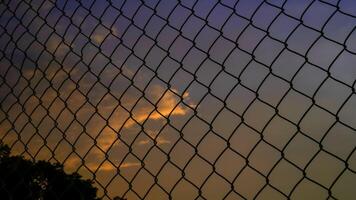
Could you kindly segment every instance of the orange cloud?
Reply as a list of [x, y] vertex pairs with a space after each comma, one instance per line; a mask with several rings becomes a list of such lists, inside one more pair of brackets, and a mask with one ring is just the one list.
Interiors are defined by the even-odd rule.
[[117, 28], [113, 26], [112, 25], [111, 31], [113, 35], [118, 36], [119, 36], [119, 32]]
[[129, 162], [121, 164], [119, 168], [127, 168], [136, 167], [140, 167], [141, 165], [141, 163], [135, 162]]
[[69, 157], [68, 160], [67, 158], [64, 164], [65, 169], [67, 169], [69, 171], [75, 171], [81, 164], [81, 159], [80, 159], [77, 157], [71, 157], [73, 156]]
[[116, 132], [115, 132], [111, 129], [108, 127], [107, 127], [102, 131], [97, 139], [97, 144], [103, 151], [107, 152], [111, 146], [118, 144], [119, 143], [115, 143], [118, 137]]
[[105, 39], [106, 37], [106, 35], [101, 34], [97, 33], [93, 33], [90, 37], [92, 41], [93, 40], [96, 44], [100, 45]]
[[[94, 152], [95, 158], [93, 161], [86, 162], [85, 165], [92, 170], [96, 169], [105, 171], [114, 170], [118, 167], [106, 162], [98, 167], [104, 158], [101, 157], [113, 147], [121, 143], [117, 140], [121, 130], [133, 128], [137, 123], [142, 124], [147, 120], [153, 120], [157, 121], [162, 120], [171, 116], [183, 116], [190, 112], [189, 107], [182, 104], [180, 100], [189, 101], [189, 93], [184, 93], [181, 97], [175, 94], [177, 91], [173, 89], [169, 90], [158, 84], [145, 94], [157, 100], [156, 108], [149, 103], [135, 107], [131, 115], [122, 107], [126, 107], [124, 101], [118, 108], [116, 99], [107, 97], [101, 100], [102, 103], [97, 108], [97, 113], [114, 113], [107, 118], [103, 119], [99, 117], [95, 119], [93, 129], [86, 124], [86, 128], [92, 132], [89, 133], [92, 138], [96, 138], [96, 146], [101, 149]], [[60, 118], [62, 124], [66, 124], [75, 119], [79, 122], [78, 126], [73, 126], [68, 133], [67, 137], [71, 146], [71, 140], [75, 141], [82, 131], [81, 127], [87, 118], [95, 112], [91, 106], [79, 106], [86, 101], [85, 97], [74, 92], [78, 83], [60, 85], [60, 91], [56, 88], [48, 90], [41, 98], [43, 104], [46, 109], [50, 104], [50, 109], [48, 109], [48, 114], [53, 117], [57, 117], [64, 106], [71, 108], [75, 114], [68, 112], [64, 112], [69, 116]], [[64, 65], [60, 73], [55, 70], [47, 71], [42, 75], [57, 85], [67, 79], [69, 70], [68, 71]], [[65, 161], [65, 167], [70, 170], [77, 169], [82, 163], [81, 158], [72, 156]], [[168, 144], [172, 142], [154, 134], [150, 134], [151, 138], [156, 141], [158, 145]], [[141, 163], [131, 162], [127, 162], [119, 166], [119, 168], [141, 167]], [[50, 50], [54, 52], [61, 42], [54, 39], [48, 44]], [[69, 73], [72, 75], [80, 74], [79, 69], [74, 69]], [[147, 144], [152, 140], [142, 140], [137, 144], [142, 145]], [[47, 143], [56, 143], [56, 138], [48, 138]], [[71, 153], [72, 149], [63, 150], [63, 155]], [[57, 99], [57, 95], [66, 100], [66, 106], [62, 101]], [[1, 135], [4, 131], [4, 124], [1, 124]], [[84, 143], [84, 149], [93, 143]], [[26, 104], [25, 106], [33, 107], [34, 104]], [[134, 98], [132, 94], [127, 94], [129, 98]], [[101, 98], [101, 96], [93, 96], [92, 98]], [[130, 73], [128, 67], [125, 74]], [[56, 159], [61, 155], [55, 155]], [[107, 75], [102, 74], [104, 79]], [[94, 128], [99, 126], [98, 131]], [[34, 71], [29, 71], [28, 73], [34, 73]], [[81, 82], [80, 84], [90, 84]], [[106, 120], [109, 124], [104, 124]], [[106, 127], [101, 130], [101, 126]], [[79, 140], [83, 139], [79, 136]]]
[[[86, 167], [92, 171], [106, 171], [117, 170], [117, 168], [124, 169], [135, 167], [140, 167], [142, 163], [136, 162], [125, 162], [119, 165], [119, 167], [118, 167], [111, 163], [106, 161], [102, 162], [104, 158], [102, 153], [102, 151], [100, 155], [99, 152], [95, 152], [95, 159], [91, 160], [84, 161], [85, 163], [84, 162], [85, 167]], [[71, 171], [76, 171], [82, 164], [82, 159], [76, 156], [71, 156], [67, 158], [65, 163], [64, 164], [66, 170]]]
[[[156, 139], [157, 145], [169, 144], [172, 142], [170, 141], [160, 137], [159, 137]], [[152, 142], [153, 141], [148, 139], [146, 140], [142, 140], [138, 142], [138, 145], [146, 145]]]
[[[103, 164], [99, 166], [99, 163], [87, 163], [84, 165], [92, 171], [97, 171], [95, 170], [104, 171], [108, 171], [117, 170], [117, 167], [116, 167], [108, 162], [104, 162]], [[134, 167], [140, 167], [141, 165], [141, 163], [135, 162], [125, 162], [127, 163], [122, 163], [118, 168], [122, 169], [126, 169]]]
[[111, 164], [107, 162], [104, 162], [103, 164], [99, 166], [99, 163], [87, 163], [84, 165], [92, 171], [100, 170], [105, 171], [109, 171], [114, 170], [117, 168]]
[[[133, 120], [129, 120], [124, 124], [125, 128], [129, 128], [135, 124], [136, 124], [135, 120], [141, 124], [147, 120], [151, 119], [152, 120], [159, 120], [170, 117], [170, 115], [181, 116], [185, 115], [189, 112], [189, 108], [179, 103], [180, 103], [180, 97], [175, 94], [171, 91], [167, 90], [163, 96], [161, 92], [162, 90], [161, 86], [156, 86], [151, 95], [156, 99], [159, 99], [162, 95], [162, 97], [157, 105], [157, 109], [153, 110], [153, 106], [140, 106], [132, 111]], [[183, 95], [183, 99], [189, 99], [189, 94], [188, 92]], [[175, 92], [177, 90], [172, 90]]]

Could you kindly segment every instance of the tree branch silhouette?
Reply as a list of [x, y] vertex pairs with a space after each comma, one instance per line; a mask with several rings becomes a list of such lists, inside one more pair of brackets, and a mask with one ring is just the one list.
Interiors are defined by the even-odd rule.
[[25, 200], [54, 200], [58, 199], [73, 200], [98, 200], [97, 193], [97, 189], [93, 185], [92, 187], [93, 181], [83, 179], [78, 173], [66, 174], [63, 169], [63, 165], [58, 163], [54, 164], [46, 161], [38, 161], [34, 162], [25, 159], [21, 156], [11, 156], [9, 147], [0, 141], [0, 199]]

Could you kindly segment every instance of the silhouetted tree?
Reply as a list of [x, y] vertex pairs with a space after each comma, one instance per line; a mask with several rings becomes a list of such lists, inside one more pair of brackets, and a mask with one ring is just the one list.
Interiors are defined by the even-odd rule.
[[81, 176], [77, 173], [69, 174], [65, 173], [61, 164], [54, 164], [44, 161], [33, 162], [25, 159], [21, 156], [10, 156], [10, 148], [6, 145], [4, 145], [0, 140], [0, 199], [5, 200], [11, 199], [14, 200], [57, 200], [61, 199], [66, 200], [99, 200], [96, 196], [97, 189], [91, 185], [93, 182], [89, 180], [83, 180]]

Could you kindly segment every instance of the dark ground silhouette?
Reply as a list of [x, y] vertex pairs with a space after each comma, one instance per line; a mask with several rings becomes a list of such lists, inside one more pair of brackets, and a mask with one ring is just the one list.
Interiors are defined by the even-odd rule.
[[25, 159], [21, 156], [10, 156], [10, 148], [2, 143], [0, 141], [0, 199], [6, 200], [10, 199], [17, 200], [33, 200], [37, 199], [46, 200], [54, 200], [58, 199], [73, 200], [98, 200], [96, 194], [98, 189], [92, 186], [93, 181], [87, 180], [83, 180], [81, 176], [77, 173], [70, 174], [66, 174], [63, 169], [63, 166], [59, 164], [54, 164], [44, 161], [33, 162]]

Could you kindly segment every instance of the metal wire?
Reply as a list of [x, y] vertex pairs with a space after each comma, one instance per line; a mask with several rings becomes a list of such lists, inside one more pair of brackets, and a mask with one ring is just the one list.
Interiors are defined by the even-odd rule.
[[351, 185], [356, 183], [356, 124], [355, 67], [352, 61], [356, 61], [356, 18], [352, 2], [323, 0], [287, 1], [262, 0], [184, 1], [90, 1], [17, 0], [0, 2], [1, 85], [0, 140], [10, 145], [14, 152], [34, 160], [42, 159], [62, 163], [70, 171], [77, 171], [96, 182], [100, 198], [111, 199], [117, 196], [133, 199], [318, 199], [350, 199], [356, 195]]

